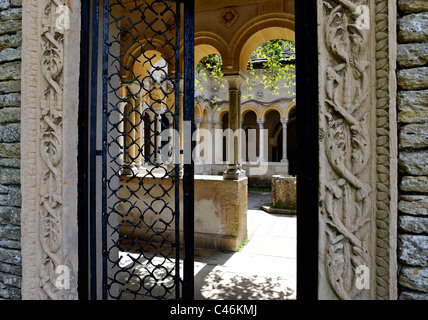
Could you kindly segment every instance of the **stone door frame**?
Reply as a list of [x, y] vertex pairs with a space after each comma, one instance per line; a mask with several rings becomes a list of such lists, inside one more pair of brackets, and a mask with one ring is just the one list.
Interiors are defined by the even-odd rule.
[[[23, 271], [22, 294], [23, 299], [78, 299], [78, 266], [78, 178], [77, 155], [78, 145], [79, 77], [80, 40], [81, 0], [23, 0], [22, 91], [21, 174], [22, 190], [22, 267]], [[373, 144], [368, 182], [372, 187], [372, 198], [373, 208], [369, 233], [372, 262], [370, 288], [366, 297], [372, 299], [397, 299], [396, 268], [397, 169], [395, 103], [396, 89], [395, 79], [396, 15], [396, 2], [391, 0], [371, 0], [367, 2], [369, 10], [370, 27], [369, 35], [372, 46], [369, 47], [370, 65], [369, 87], [374, 88], [370, 93], [370, 107], [374, 109], [374, 126], [369, 139]], [[315, 208], [312, 201], [306, 202], [302, 200], [302, 187], [309, 186], [308, 190], [321, 206], [325, 198], [318, 198], [318, 186], [310, 188], [312, 181], [326, 182], [326, 177], [321, 175], [314, 180], [309, 175], [301, 175], [298, 181], [298, 208], [308, 217], [298, 218], [298, 239], [305, 235], [303, 222], [308, 221], [310, 228], [309, 241], [298, 243], [298, 283], [309, 281], [303, 273], [310, 270], [309, 280], [325, 278], [325, 265], [318, 265], [318, 255], [323, 256], [324, 248], [311, 251], [311, 244], [321, 245], [312, 232], [318, 233], [318, 219], [324, 223], [320, 207]], [[326, 75], [322, 68], [319, 73], [319, 106], [325, 104]], [[316, 135], [306, 136], [303, 129], [299, 138], [314, 145], [314, 137], [325, 139], [322, 125]], [[313, 8], [313, 0], [300, 1], [296, 2], [296, 14], [302, 13], [302, 4], [307, 7], [305, 12]], [[332, 286], [319, 288], [318, 298], [331, 298]], [[298, 115], [300, 123], [306, 120], [313, 124], [313, 118], [302, 107]], [[348, 10], [348, 5], [358, 1], [335, 0], [334, 3]], [[60, 28], [65, 12], [68, 16], [71, 28]], [[61, 275], [68, 275], [69, 287], [61, 287]], [[303, 293], [305, 288], [299, 285], [297, 299], [312, 296]], [[318, 9], [318, 20], [326, 22], [326, 16]], [[310, 78], [310, 67], [301, 72]], [[330, 61], [325, 50], [320, 48], [326, 61]], [[58, 266], [63, 266], [68, 273], [58, 272]], [[320, 40], [325, 34], [324, 30], [318, 29]], [[321, 147], [319, 157], [327, 161]], [[298, 16], [295, 24], [305, 23]], [[319, 8], [324, 6], [323, 1], [317, 0]], [[303, 45], [301, 51], [310, 54]]]

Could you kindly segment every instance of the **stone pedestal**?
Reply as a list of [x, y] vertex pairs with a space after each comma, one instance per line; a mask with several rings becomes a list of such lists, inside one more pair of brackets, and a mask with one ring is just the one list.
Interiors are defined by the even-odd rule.
[[296, 207], [297, 203], [296, 184], [296, 177], [291, 176], [287, 176], [273, 175], [272, 178], [272, 206], [281, 206]]

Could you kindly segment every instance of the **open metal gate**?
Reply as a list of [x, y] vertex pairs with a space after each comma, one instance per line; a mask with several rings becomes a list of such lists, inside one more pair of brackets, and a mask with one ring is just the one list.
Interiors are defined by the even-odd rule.
[[194, 4], [190, 1], [140, 0], [93, 0], [92, 5], [91, 47], [90, 122], [89, 165], [91, 173], [89, 199], [89, 278], [91, 299], [193, 299], [193, 234], [194, 214], [193, 177], [194, 173], [193, 160], [183, 150], [193, 150], [194, 112]]

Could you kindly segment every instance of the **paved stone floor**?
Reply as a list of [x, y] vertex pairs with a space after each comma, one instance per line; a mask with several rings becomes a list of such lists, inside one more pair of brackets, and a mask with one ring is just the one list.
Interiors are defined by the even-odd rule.
[[279, 300], [296, 298], [296, 216], [269, 214], [259, 208], [263, 205], [271, 204], [271, 194], [267, 192], [254, 192], [250, 191], [248, 197], [248, 241], [241, 251], [235, 253], [210, 250], [196, 250], [195, 255], [195, 299], [226, 300], [232, 299], [255, 300]]
[[[216, 250], [195, 249], [195, 300], [275, 300], [296, 299], [296, 216], [274, 214], [270, 214], [260, 209], [262, 205], [269, 205], [271, 201], [271, 192], [249, 192], [247, 221], [248, 241], [239, 252], [223, 252]], [[170, 258], [167, 263], [162, 257], [154, 257], [150, 263], [140, 253], [122, 252], [120, 265], [129, 267], [129, 273], [123, 272], [117, 275], [118, 280], [124, 283], [128, 289], [138, 292], [145, 286], [149, 288], [153, 285], [152, 277], [148, 276], [146, 268], [159, 264], [165, 265], [169, 269], [173, 268], [174, 260]], [[137, 295], [125, 290], [120, 299], [146, 299], [145, 295]], [[165, 295], [163, 289], [151, 291], [153, 295]], [[165, 277], [164, 281], [167, 286], [172, 284], [172, 277]], [[156, 271], [160, 280], [162, 277], [162, 268]], [[175, 293], [171, 292], [166, 298], [173, 299]], [[143, 278], [145, 283], [140, 283]]]

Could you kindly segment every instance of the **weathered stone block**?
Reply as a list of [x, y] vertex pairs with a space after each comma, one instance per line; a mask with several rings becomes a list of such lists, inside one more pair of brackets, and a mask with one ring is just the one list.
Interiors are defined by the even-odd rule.
[[0, 283], [0, 299], [9, 299], [10, 297], [9, 291], [7, 286], [5, 285], [1, 282]]
[[398, 0], [398, 8], [405, 13], [414, 13], [419, 12], [428, 11], [428, 1], [424, 0]]
[[402, 123], [419, 123], [428, 122], [428, 90], [422, 90], [420, 91], [402, 91], [397, 94], [397, 101], [399, 110], [398, 117], [398, 121]]
[[8, 195], [8, 206], [19, 207], [21, 206], [22, 200], [21, 189], [18, 187], [10, 187]]
[[397, 50], [397, 61], [401, 67], [413, 67], [422, 66], [428, 63], [428, 43], [414, 43], [410, 44], [402, 44], [398, 45]]
[[419, 234], [428, 234], [428, 217], [403, 216], [399, 216], [398, 219], [398, 227], [404, 232]]
[[21, 124], [19, 123], [13, 123], [5, 126], [4, 131], [2, 137], [3, 142], [19, 142], [20, 140], [21, 128]]
[[402, 151], [399, 155], [399, 161], [398, 161], [400, 169], [404, 170], [405, 173], [412, 175], [428, 175], [428, 150], [424, 150], [415, 152], [409, 151]]
[[22, 9], [20, 8], [10, 8], [10, 9], [0, 12], [0, 21], [21, 20], [22, 18]]
[[20, 168], [20, 165], [21, 159], [13, 158], [4, 158], [0, 159], [0, 167], [18, 168]]
[[[4, 240], [6, 239], [15, 241], [19, 241], [21, 237], [20, 228], [17, 226], [11, 226], [5, 225], [7, 226], [0, 226], [0, 240]], [[0, 246], [3, 247], [7, 247], [5, 246]], [[11, 248], [13, 247], [9, 247], [7, 248]]]
[[274, 175], [272, 178], [272, 206], [283, 206], [296, 207], [297, 203], [296, 184], [296, 177], [290, 176], [285, 176]]
[[0, 107], [19, 107], [21, 103], [21, 94], [19, 93], [8, 93], [10, 94], [1, 95], [0, 98]]
[[0, 247], [0, 261], [11, 264], [20, 264], [21, 262], [21, 252], [18, 250], [13, 249], [3, 248]]
[[7, 80], [20, 80], [21, 78], [21, 62], [17, 61], [13, 62], [12, 62], [1, 64], [0, 67], [0, 81]]
[[10, 20], [12, 21], [8, 21], [0, 22], [0, 35], [4, 34], [13, 33], [18, 31], [21, 30], [22, 26], [21, 20]]
[[0, 92], [1, 94], [8, 93], [19, 93], [21, 90], [21, 81], [17, 80], [13, 80], [9, 81], [4, 81], [0, 82]]
[[423, 124], [411, 124], [403, 126], [400, 131], [399, 136], [399, 146], [401, 149], [406, 148], [413, 148], [411, 149], [419, 148], [423, 148], [428, 147], [428, 123]]
[[21, 59], [21, 49], [19, 48], [6, 48], [0, 51], [0, 62], [4, 62], [17, 60]]
[[407, 214], [418, 215], [424, 215], [428, 216], [428, 196], [422, 195], [402, 195], [399, 197], [398, 210], [400, 211]]
[[22, 5], [22, 0], [11, 0], [11, 6], [14, 7], [21, 7]]
[[10, 0], [0, 0], [0, 9], [5, 9], [9, 8], [10, 4]]
[[20, 122], [21, 114], [21, 110], [20, 108], [12, 107], [10, 108], [5, 108], [0, 110], [0, 124], [19, 122]]
[[419, 266], [424, 267], [428, 266], [428, 236], [424, 235], [417, 235], [401, 234], [398, 239], [398, 256], [399, 260], [405, 264], [413, 266]]
[[19, 31], [13, 34], [0, 35], [0, 50], [4, 49], [5, 48], [14, 48], [18, 47], [22, 45], [22, 33], [23, 32]]
[[407, 288], [418, 291], [428, 291], [428, 268], [419, 268], [404, 266], [399, 275], [399, 284], [404, 287]]
[[20, 169], [4, 168], [0, 168], [0, 183], [8, 185], [19, 185], [20, 183]]
[[21, 210], [20, 208], [8, 207], [0, 207], [0, 224], [7, 225], [15, 225], [20, 226], [20, 220]]
[[409, 176], [404, 176], [401, 181], [400, 186], [400, 190], [404, 191], [415, 192], [428, 193], [428, 177], [426, 176], [415, 176], [417, 177]]
[[415, 292], [411, 291], [402, 291], [399, 296], [398, 300], [428, 300], [428, 293]]
[[405, 69], [397, 71], [397, 78], [398, 84], [402, 89], [409, 90], [413, 90], [428, 89], [428, 67], [421, 67], [419, 68]]
[[410, 14], [398, 19], [398, 39], [399, 43], [418, 42], [426, 42], [428, 39], [428, 12], [418, 13]]

